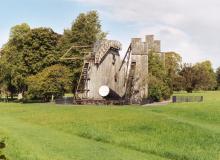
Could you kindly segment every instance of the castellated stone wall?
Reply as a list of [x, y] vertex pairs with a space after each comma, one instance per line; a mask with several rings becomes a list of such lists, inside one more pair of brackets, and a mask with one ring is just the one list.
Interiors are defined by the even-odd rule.
[[139, 103], [143, 100], [142, 99], [147, 97], [148, 93], [148, 84], [147, 80], [148, 76], [148, 48], [149, 42], [152, 43], [152, 36], [149, 36], [148, 39], [149, 40], [147, 44], [147, 42], [142, 42], [142, 39], [138, 38], [133, 38], [131, 44], [132, 51], [131, 56], [131, 63], [135, 63], [136, 64], [135, 68], [135, 72], [133, 82], [133, 88], [132, 92], [131, 102], [138, 103]]
[[154, 39], [154, 35], [146, 35], [145, 38], [145, 40], [148, 45], [148, 49], [149, 51], [153, 51], [159, 53], [161, 52], [161, 41], [160, 40], [156, 40]]

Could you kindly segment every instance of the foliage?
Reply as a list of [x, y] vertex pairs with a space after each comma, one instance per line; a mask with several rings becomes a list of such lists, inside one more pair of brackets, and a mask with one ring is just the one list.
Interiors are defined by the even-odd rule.
[[0, 85], [5, 91], [10, 93], [12, 100], [14, 94], [20, 93], [24, 93], [29, 88], [33, 88], [26, 83], [27, 77], [36, 75], [46, 68], [54, 65], [59, 64], [66, 66], [70, 69], [69, 76], [71, 77], [72, 85], [72, 92], [75, 92], [76, 85], [80, 76], [81, 69], [85, 52], [91, 51], [91, 49], [75, 49], [71, 50], [70, 56], [77, 56], [80, 58], [75, 61], [60, 61], [60, 57], [73, 45], [88, 45], [92, 46], [97, 40], [103, 39], [107, 34], [101, 31], [101, 26], [98, 14], [95, 10], [90, 12], [80, 14], [74, 22], [71, 28], [65, 30], [63, 36], [56, 33], [50, 28], [43, 28], [43, 27], [31, 29], [29, 25], [25, 23], [23, 24], [12, 27], [9, 40], [4, 46], [1, 52], [2, 55], [0, 63]]
[[22, 24], [14, 27], [11, 30], [10, 38], [7, 44], [4, 45], [2, 52], [2, 56], [0, 64], [1, 68], [1, 78], [2, 85], [5, 85], [7, 89], [12, 95], [17, 92], [24, 92], [27, 88], [25, 80], [28, 76], [33, 75], [43, 70], [44, 68], [52, 65], [58, 63], [59, 55], [57, 51], [57, 47], [58, 41], [60, 36], [54, 32], [49, 28], [40, 28], [32, 29], [26, 24]]
[[171, 94], [172, 94], [172, 92], [168, 85], [163, 81], [155, 77], [156, 76], [149, 75], [149, 85], [148, 94], [149, 94], [148, 98], [152, 101], [156, 101], [156, 102], [169, 99]]
[[[170, 53], [168, 53], [166, 58], [165, 61], [169, 58], [169, 59], [170, 60], [165, 63], [158, 53], [150, 52], [149, 55], [149, 62], [148, 60], [149, 66], [149, 85], [148, 98], [153, 101], [158, 101], [165, 100], [169, 99], [172, 93], [172, 89], [173, 79], [174, 73], [176, 73], [175, 69], [178, 68], [177, 65], [178, 61], [177, 63], [174, 58], [176, 58], [178, 54]], [[171, 58], [174, 57], [173, 59]]]
[[217, 69], [216, 73], [217, 85], [218, 89], [220, 89], [220, 67], [218, 68]]
[[173, 79], [173, 91], [180, 91], [185, 90], [185, 81], [184, 77], [178, 74], [179, 75], [175, 75]]
[[184, 90], [186, 90], [188, 92], [192, 92], [194, 88], [195, 84], [194, 81], [193, 68], [192, 64], [188, 64], [187, 63], [183, 64], [182, 68], [179, 74], [181, 74], [179, 75], [183, 77], [182, 83], [183, 81]]
[[160, 101], [162, 97], [161, 88], [162, 84], [161, 84], [162, 82], [155, 77], [154, 76], [150, 76], [149, 81], [148, 96], [149, 100], [150, 100], [154, 102], [155, 101]]
[[173, 52], [166, 52], [165, 55], [165, 68], [167, 76], [169, 88], [172, 90], [175, 90], [176, 89], [174, 85], [176, 85], [175, 81], [177, 81], [175, 80], [179, 78], [178, 74], [180, 70], [182, 61], [182, 57], [177, 53]]
[[41, 71], [45, 68], [58, 63], [59, 57], [60, 59], [60, 54], [58, 53], [58, 49], [57, 47], [60, 36], [59, 34], [55, 33], [52, 29], [48, 28], [35, 28], [37, 29], [33, 29], [28, 33], [26, 38], [24, 42], [24, 45], [22, 61], [24, 63], [24, 67], [27, 73], [27, 75], [32, 75], [36, 74]]
[[11, 96], [11, 98], [13, 98], [13, 94], [18, 90], [22, 90], [24, 87], [24, 80], [25, 70], [23, 66], [22, 56], [23, 52], [23, 47], [24, 41], [28, 32], [30, 32], [30, 28], [27, 24], [23, 23], [25, 24], [18, 25], [12, 28], [10, 33], [10, 37], [8, 43], [4, 45], [2, 50], [1, 53], [0, 70], [0, 82], [2, 87], [3, 85], [5, 89], [10, 92]]
[[72, 81], [73, 87], [73, 93], [75, 93], [77, 83], [79, 79], [83, 62], [83, 61], [85, 54], [87, 54], [92, 51], [91, 48], [96, 41], [102, 39], [106, 37], [107, 33], [103, 32], [102, 33], [101, 26], [101, 22], [100, 22], [98, 13], [95, 11], [91, 11], [87, 13], [81, 13], [76, 19], [73, 23], [70, 29], [68, 29], [64, 30], [64, 33], [59, 43], [60, 52], [64, 54], [67, 51], [73, 46], [92, 46], [89, 48], [78, 48], [70, 50], [69, 55], [68, 53], [67, 57], [76, 57], [76, 59], [72, 60], [66, 60], [60, 62], [64, 65], [65, 65], [70, 68], [73, 74], [73, 83]]
[[198, 63], [194, 65], [188, 64], [184, 64], [179, 74], [181, 75], [183, 79], [182, 81], [184, 84], [184, 88], [187, 92], [191, 92], [194, 90], [213, 90], [215, 89], [217, 84], [215, 74], [213, 68], [212, 70], [211, 62], [207, 61], [203, 61], [205, 62]]
[[45, 99], [43, 100], [48, 101], [51, 99], [52, 95], [55, 97], [57, 97], [63, 95], [64, 95], [65, 92], [70, 90], [71, 83], [71, 79], [70, 74], [71, 76], [70, 70], [64, 66], [60, 65], [55, 65], [44, 69], [44, 70], [36, 75], [32, 76], [31, 76], [27, 79], [27, 83], [29, 87], [28, 90], [27, 97], [30, 99]]
[[205, 62], [198, 63], [193, 66], [194, 73], [195, 87], [196, 90], [214, 90], [216, 88], [217, 84], [216, 80], [216, 76], [213, 69], [210, 61], [203, 61]]

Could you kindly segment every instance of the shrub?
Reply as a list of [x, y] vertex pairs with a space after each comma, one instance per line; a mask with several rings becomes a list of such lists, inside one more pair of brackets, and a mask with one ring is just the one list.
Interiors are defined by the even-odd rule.
[[154, 101], [156, 102], [169, 99], [172, 93], [171, 89], [169, 87], [166, 83], [159, 79], [151, 75], [149, 81], [148, 100], [149, 99], [150, 101]]
[[34, 76], [28, 77], [27, 80], [28, 87], [28, 91], [25, 95], [26, 101], [27, 99], [36, 100], [41, 100], [48, 101], [50, 100], [52, 96], [57, 97], [58, 97], [62, 96], [65, 92], [70, 90], [71, 82], [70, 74], [70, 70], [66, 67], [61, 65], [55, 65], [45, 69], [41, 72]]

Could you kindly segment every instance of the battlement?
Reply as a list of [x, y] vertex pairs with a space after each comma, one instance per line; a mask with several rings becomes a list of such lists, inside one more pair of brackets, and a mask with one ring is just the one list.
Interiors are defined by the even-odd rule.
[[148, 45], [148, 46], [149, 51], [154, 51], [159, 53], [160, 51], [161, 53], [161, 41], [159, 40], [155, 40], [154, 35], [146, 35], [145, 37], [145, 41]]
[[145, 41], [141, 41], [143, 40], [140, 38], [132, 38], [131, 42], [133, 53], [133, 55], [145, 55], [149, 53], [149, 51], [153, 51], [157, 53], [160, 53], [161, 51], [161, 42], [160, 40], [156, 40], [154, 39], [154, 35], [146, 35], [145, 37]]

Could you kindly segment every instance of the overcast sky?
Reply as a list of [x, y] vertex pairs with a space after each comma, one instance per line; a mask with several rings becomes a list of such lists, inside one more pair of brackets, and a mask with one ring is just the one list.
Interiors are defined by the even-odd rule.
[[0, 4], [0, 46], [7, 41], [10, 29], [13, 25], [25, 22], [29, 23], [33, 27], [37, 27], [42, 26], [51, 27], [57, 32], [62, 33], [63, 29], [70, 27], [72, 20], [81, 12], [95, 10], [99, 11], [103, 26], [103, 30], [109, 32], [108, 38], [118, 40], [122, 42], [125, 51], [132, 37], [143, 37], [147, 34], [155, 34], [157, 39], [162, 40], [162, 51], [174, 51], [178, 52], [182, 55], [184, 62], [189, 62], [194, 63], [198, 61], [211, 60], [215, 68], [220, 66], [220, 44], [219, 40], [220, 34], [220, 1], [216, 0], [134, 0], [53, 0], [6, 0]]

